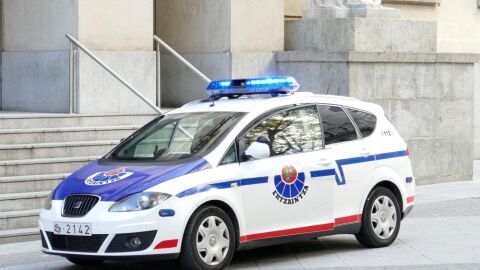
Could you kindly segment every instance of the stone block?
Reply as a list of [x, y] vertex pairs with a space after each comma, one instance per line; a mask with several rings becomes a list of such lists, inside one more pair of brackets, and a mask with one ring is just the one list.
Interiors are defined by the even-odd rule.
[[463, 99], [464, 98], [468, 99], [474, 96], [474, 79], [475, 81], [474, 72], [474, 66], [470, 64], [454, 64], [453, 67], [453, 73], [452, 77], [453, 81], [453, 92], [454, 98], [459, 99], [459, 98]]
[[439, 117], [440, 118], [439, 129], [441, 132], [441, 136], [445, 138], [450, 138], [463, 140], [466, 144], [470, 144], [473, 136], [473, 131], [474, 127], [472, 119], [473, 103], [473, 99], [463, 99], [449, 100], [445, 99], [440, 101], [439, 106], [440, 106]]
[[301, 86], [300, 91], [305, 91], [320, 94], [343, 95], [347, 94], [348, 75], [347, 70], [347, 64], [340, 62], [326, 62], [322, 63], [302, 62], [293, 62], [289, 63], [283, 62], [279, 64], [279, 74], [292, 76], [295, 77]]
[[394, 65], [393, 91], [393, 96], [394, 94], [395, 99], [415, 99], [416, 90], [415, 79], [415, 65], [406, 63], [399, 63]]
[[3, 19], [2, 23], [3, 31], [4, 51], [21, 51], [46, 50], [50, 51], [61, 50], [65, 50], [69, 48], [69, 43], [65, 36], [68, 33], [77, 37], [77, 22], [78, 18], [77, 9], [77, 4], [78, 0], [11, 0], [3, 0]]
[[244, 0], [240, 1], [232, 0], [156, 0], [156, 33], [179, 52], [190, 53], [212, 53], [235, 52], [262, 52], [281, 51], [284, 47], [284, 0]]
[[[212, 80], [216, 80], [232, 78], [252, 77], [274, 75], [277, 73], [275, 57], [274, 53], [260, 53], [209, 53], [183, 54], [183, 56]], [[204, 99], [208, 97], [206, 90], [208, 83], [204, 81], [170, 54], [162, 54], [161, 69], [162, 67], [162, 105], [169, 107], [177, 107], [194, 100]]]
[[[208, 84], [170, 54], [162, 54], [161, 59], [162, 81], [161, 79], [162, 87], [162, 106], [173, 107], [178, 107], [190, 101], [207, 98], [208, 94], [205, 90]], [[188, 53], [182, 55], [212, 80], [217, 80], [231, 77], [230, 57], [230, 53], [206, 53], [192, 54]]]
[[2, 110], [11, 111], [45, 112], [54, 113], [64, 113], [69, 111], [69, 55], [68, 51], [47, 51], [45, 52], [3, 52], [2, 55]]
[[440, 148], [441, 150], [440, 155], [444, 156], [448, 156], [448, 163], [444, 164], [446, 171], [445, 176], [463, 176], [463, 181], [472, 180], [473, 168], [473, 150], [471, 146], [472, 144], [472, 139], [471, 136], [468, 140], [457, 138], [449, 138], [444, 141], [445, 145]]
[[[264, 0], [260, 1], [256, 0], [231, 0], [230, 5], [231, 26], [230, 49], [233, 52], [260, 52], [283, 51], [284, 47], [284, 0]], [[212, 32], [205, 32], [204, 35], [209, 36]]]
[[315, 29], [316, 22], [313, 20], [302, 19], [304, 20], [285, 20], [285, 49], [293, 51], [293, 50], [312, 51], [317, 49], [316, 42], [317, 35], [315, 31], [309, 32]]
[[480, 160], [480, 63], [476, 63], [478, 64], [475, 64], [475, 71], [474, 102], [474, 159], [476, 160]]
[[[92, 50], [110, 50], [147, 51], [151, 51], [153, 46], [152, 37], [154, 33], [153, 29], [154, 15], [153, 11], [154, 4], [152, 0], [77, 0], [78, 4], [78, 34], [79, 40]], [[48, 1], [57, 3], [62, 1], [55, 0], [55, 1], [50, 0]]]
[[448, 164], [448, 153], [445, 153], [445, 141], [441, 138], [430, 137], [426, 138], [412, 138], [406, 140], [411, 154], [412, 160], [413, 172], [416, 178], [416, 184], [432, 184], [436, 182], [436, 178], [440, 175], [444, 176], [447, 173], [444, 165]]
[[395, 99], [393, 88], [394, 90], [394, 81], [393, 79], [395, 75], [394, 73], [395, 71], [394, 64], [390, 63], [379, 63], [374, 65], [374, 78], [373, 76], [374, 82], [373, 97], [376, 99]]
[[373, 100], [374, 96], [374, 68], [375, 64], [371, 63], [350, 63], [349, 78], [349, 96], [351, 96], [363, 100]]
[[416, 93], [415, 95], [417, 99], [435, 99], [438, 95], [438, 81], [435, 75], [435, 65], [430, 63], [415, 63], [414, 68], [414, 81], [415, 85]]
[[436, 26], [435, 22], [415, 21], [382, 18], [380, 17], [369, 18], [355, 17], [347, 17], [345, 18], [308, 18], [301, 20], [296, 20], [286, 21], [285, 31], [286, 47], [287, 50], [314, 50], [338, 52], [358, 51], [363, 52], [432, 52], [436, 51]]
[[[155, 112], [151, 108], [122, 84], [87, 56], [81, 52], [78, 63], [79, 67], [77, 81], [78, 85], [77, 104], [79, 113], [148, 113]], [[95, 51], [94, 53], [121, 76], [134, 86], [154, 104], [156, 100], [156, 92], [155, 53], [151, 51], [150, 52], [136, 51]]]
[[254, 77], [269, 76], [278, 74], [277, 68], [277, 64], [275, 54], [271, 52], [257, 52], [259, 53], [253, 52], [249, 53], [232, 53], [231, 56], [232, 73], [231, 78], [245, 78]]
[[440, 137], [441, 135], [439, 130], [440, 118], [440, 110], [439, 106], [440, 102], [437, 100], [391, 100], [392, 111], [391, 120], [392, 120], [400, 134], [406, 138], [419, 138]]

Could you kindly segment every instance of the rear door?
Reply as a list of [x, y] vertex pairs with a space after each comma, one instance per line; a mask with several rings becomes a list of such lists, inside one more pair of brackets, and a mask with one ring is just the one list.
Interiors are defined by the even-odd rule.
[[361, 210], [359, 204], [361, 202], [365, 185], [369, 183], [373, 176], [375, 168], [375, 156], [369, 144], [363, 139], [361, 134], [352, 121], [349, 114], [342, 106], [334, 105], [320, 105], [319, 110], [322, 121], [322, 127], [324, 132], [325, 150], [326, 155], [336, 168], [336, 182], [335, 201], [334, 199], [336, 225], [340, 225], [359, 221]]
[[322, 151], [323, 143], [317, 105], [306, 105], [287, 109], [275, 113], [263, 119], [239, 138], [240, 154], [262, 135], [269, 139], [270, 157], [258, 160], [243, 160], [240, 164], [242, 179], [243, 202], [245, 211], [245, 221], [246, 235], [242, 236], [242, 241], [264, 239], [323, 231], [333, 229], [333, 181], [318, 181], [318, 177], [312, 178], [311, 172], [317, 170], [320, 165], [324, 169], [333, 169], [332, 164], [318, 164], [327, 159]]

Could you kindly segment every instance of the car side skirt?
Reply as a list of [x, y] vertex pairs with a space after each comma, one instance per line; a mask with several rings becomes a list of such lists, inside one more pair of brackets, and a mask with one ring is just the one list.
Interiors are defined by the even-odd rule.
[[360, 231], [361, 225], [361, 221], [353, 223], [338, 225], [332, 230], [301, 234], [277, 237], [240, 242], [238, 250], [243, 250], [256, 248], [275, 245], [284, 244], [290, 242], [298, 241], [307, 239], [311, 239], [321, 237], [342, 234], [356, 234]]

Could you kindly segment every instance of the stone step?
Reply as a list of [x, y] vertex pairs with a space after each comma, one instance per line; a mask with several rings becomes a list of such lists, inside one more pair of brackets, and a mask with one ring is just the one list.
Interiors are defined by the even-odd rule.
[[101, 126], [139, 125], [144, 125], [156, 117], [156, 114], [100, 114], [96, 115], [86, 114], [43, 114], [21, 113], [10, 113], [8, 114], [0, 114], [0, 129], [21, 129], [44, 128], [67, 127], [78, 127]]
[[40, 209], [43, 207], [44, 200], [50, 193], [50, 191], [40, 191], [38, 192], [12, 193], [10, 194], [0, 194], [0, 208], [2, 212], [17, 211], [23, 210]]
[[128, 136], [141, 126], [136, 125], [130, 126], [113, 126], [91, 127], [78, 127], [56, 128], [46, 128], [24, 129], [16, 129], [0, 130], [0, 141], [3, 144], [30, 144], [39, 143], [62, 142], [96, 141], [107, 140], [119, 140]]
[[72, 172], [89, 162], [98, 159], [98, 156], [89, 156], [85, 157], [78, 157], [58, 158], [36, 159], [18, 160], [0, 161], [0, 177], [15, 176], [40, 175], [43, 174], [55, 174], [67, 172]]
[[106, 140], [104, 141], [88, 141], [70, 142], [50, 143], [28, 144], [20, 144], [0, 145], [0, 161], [5, 160], [39, 159], [48, 158], [62, 157], [85, 156], [102, 155], [117, 144], [118, 144], [119, 140]]
[[0, 231], [17, 229], [32, 228], [38, 226], [38, 224], [40, 209], [32, 209], [28, 210], [22, 210], [16, 211], [0, 212]]
[[13, 193], [17, 193], [32, 192], [39, 191], [52, 190], [65, 178], [71, 174], [69, 173], [61, 173], [59, 174], [33, 175], [21, 176], [0, 177], [0, 194]]
[[[31, 227], [33, 228], [17, 229], [0, 231], [0, 245], [2, 244], [6, 244], [20, 242], [24, 242], [28, 241], [39, 240], [40, 238], [40, 232], [38, 227]], [[40, 245], [39, 248], [40, 250]]]

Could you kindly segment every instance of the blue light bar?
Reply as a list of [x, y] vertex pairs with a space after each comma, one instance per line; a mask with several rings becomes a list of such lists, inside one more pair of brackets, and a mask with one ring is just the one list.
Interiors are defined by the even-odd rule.
[[293, 77], [281, 76], [283, 77], [274, 77], [256, 78], [246, 79], [224, 80], [211, 82], [207, 87], [207, 91], [213, 96], [230, 96], [241, 95], [264, 94], [278, 95], [279, 94], [289, 94], [295, 92], [300, 86]]

